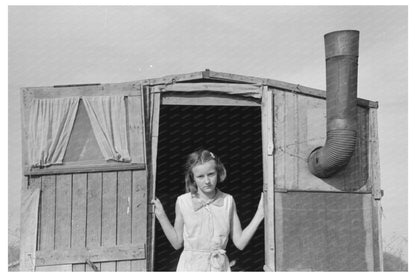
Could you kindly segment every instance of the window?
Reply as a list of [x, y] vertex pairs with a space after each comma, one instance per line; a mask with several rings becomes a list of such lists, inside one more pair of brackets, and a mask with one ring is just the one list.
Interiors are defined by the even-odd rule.
[[68, 146], [64, 158], [64, 163], [70, 162], [89, 161], [101, 161], [105, 162], [104, 156], [102, 154], [100, 150], [96, 139], [92, 129], [91, 123], [89, 118], [84, 104], [82, 100], [80, 100], [78, 110], [68, 144]]

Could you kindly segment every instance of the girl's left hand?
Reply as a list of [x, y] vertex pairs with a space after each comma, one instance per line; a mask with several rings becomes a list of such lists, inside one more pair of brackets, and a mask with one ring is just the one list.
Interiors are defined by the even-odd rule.
[[261, 196], [258, 206], [257, 210], [257, 214], [262, 218], [264, 218], [264, 209], [263, 198], [264, 194], [262, 191]]
[[161, 217], [166, 216], [163, 206], [158, 198], [156, 198], [151, 201], [151, 202], [155, 207], [155, 214], [158, 219], [163, 218]]

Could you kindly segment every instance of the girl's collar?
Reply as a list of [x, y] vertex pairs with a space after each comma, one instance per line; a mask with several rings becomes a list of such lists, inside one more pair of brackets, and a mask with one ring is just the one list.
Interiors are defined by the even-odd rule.
[[210, 200], [206, 202], [199, 197], [198, 193], [192, 194], [191, 192], [191, 198], [194, 211], [196, 211], [200, 209], [205, 206], [212, 205], [210, 204], [221, 207], [224, 203], [224, 199], [223, 194], [217, 187], [216, 189], [216, 193], [213, 199]]

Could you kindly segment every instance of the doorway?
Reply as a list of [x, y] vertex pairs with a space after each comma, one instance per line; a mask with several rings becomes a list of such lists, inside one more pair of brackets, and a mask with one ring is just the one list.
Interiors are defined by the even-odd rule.
[[[175, 206], [176, 198], [185, 192], [183, 168], [188, 154], [199, 148], [205, 148], [218, 155], [226, 168], [227, 172], [227, 179], [222, 183], [218, 184], [218, 188], [234, 197], [242, 228], [247, 226], [256, 212], [263, 186], [261, 120], [261, 106], [196, 106], [174, 105], [161, 105], [160, 110], [156, 186], [156, 195], [162, 203], [168, 217], [173, 224], [175, 216]], [[226, 250], [230, 262], [236, 261], [231, 271], [263, 271], [264, 259], [264, 221], [259, 227], [249, 244], [243, 251], [238, 250], [230, 239]], [[182, 250], [174, 250], [165, 236], [158, 222], [155, 225], [154, 271], [175, 271]]]

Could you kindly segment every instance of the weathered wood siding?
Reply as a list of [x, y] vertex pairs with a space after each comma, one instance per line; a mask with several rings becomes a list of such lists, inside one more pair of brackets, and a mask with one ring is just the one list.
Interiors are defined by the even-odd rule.
[[325, 144], [326, 134], [326, 106], [325, 99], [316, 98], [295, 93], [273, 90], [275, 111], [274, 116], [275, 176], [275, 188], [281, 190], [322, 191], [350, 191], [371, 192], [372, 189], [371, 184], [368, 180], [368, 172], [369, 168], [368, 161], [368, 119], [369, 109], [364, 107], [358, 106], [358, 137], [355, 151], [349, 163], [346, 168], [330, 178], [324, 179], [318, 178], [312, 175], [308, 169], [307, 159], [312, 150]]
[[[39, 204], [39, 213], [37, 227], [36, 256], [34, 261], [37, 271], [146, 271], [147, 217], [147, 203], [148, 191], [145, 144], [144, 115], [140, 82], [127, 83], [80, 86], [71, 86], [26, 88], [22, 89], [23, 165], [28, 187], [37, 187], [41, 189]], [[30, 106], [33, 98], [52, 98], [72, 96], [100, 96], [103, 95], [122, 95], [126, 96], [128, 141], [130, 154], [132, 159], [131, 163], [108, 163], [104, 161], [73, 162], [47, 168], [28, 170], [27, 147], [28, 126]]]
[[[24, 186], [41, 188], [39, 207], [35, 262], [37, 271], [142, 271], [152, 269], [153, 265], [152, 253], [154, 244], [154, 214], [148, 211], [148, 198], [154, 197], [158, 128], [158, 110], [160, 102], [160, 94], [153, 95], [151, 101], [142, 104], [141, 84], [137, 82], [73, 87], [22, 88], [23, 168], [26, 173]], [[358, 137], [355, 152], [346, 168], [331, 178], [321, 179], [314, 176], [308, 170], [307, 159], [312, 149], [324, 145], [326, 136], [326, 107], [322, 92], [309, 94], [299, 91], [302, 87], [294, 86], [292, 91], [263, 87], [272, 102], [262, 106], [264, 160], [266, 199], [266, 265], [265, 269], [281, 271], [380, 270], [382, 266], [380, 226], [380, 199], [381, 195], [378, 166], [378, 141], [375, 109], [365, 105], [358, 106]], [[89, 166], [79, 163], [29, 171], [27, 159], [27, 135], [28, 113], [32, 99], [71, 96], [110, 95], [125, 95], [127, 104], [129, 141], [132, 164], [116, 166], [102, 162], [94, 163]], [[164, 105], [182, 103], [181, 97], [171, 96]], [[205, 97], [200, 99], [208, 104], [216, 105], [217, 101]], [[213, 77], [225, 79], [228, 75], [210, 73]], [[225, 103], [232, 105], [245, 103], [233, 100]], [[148, 110], [145, 121], [143, 107]], [[153, 84], [159, 82], [150, 80], [145, 84]], [[149, 148], [145, 148], [145, 134]], [[200, 73], [191, 78], [201, 78]], [[144, 120], [148, 125], [146, 135]], [[193, 101], [184, 104], [197, 103]]]
[[380, 225], [380, 209], [379, 205], [380, 191], [378, 165], [378, 142], [375, 109], [358, 106], [358, 137], [355, 151], [347, 167], [330, 178], [320, 179], [311, 174], [308, 168], [307, 159], [312, 150], [325, 144], [326, 134], [326, 104], [324, 99], [273, 89], [274, 107], [274, 187], [275, 191], [274, 208], [274, 225], [276, 267], [276, 271], [382, 271]]
[[[129, 245], [143, 249], [143, 254], [140, 259], [127, 258], [129, 254], [121, 255], [119, 259], [105, 260], [101, 262], [93, 262], [100, 271], [146, 271], [146, 262], [144, 252], [147, 236], [146, 231], [147, 199], [146, 170], [131, 171], [51, 175], [33, 178], [33, 182], [41, 182], [41, 193], [38, 232], [38, 240], [37, 253], [43, 257], [47, 251], [68, 251], [72, 253], [84, 248], [89, 249], [108, 249], [112, 247]], [[85, 262], [72, 265], [72, 271], [93, 271], [92, 267]], [[37, 262], [42, 265], [50, 263], [60, 263], [59, 260], [42, 261], [37, 258]], [[45, 269], [41, 265], [37, 270]], [[75, 260], [80, 258], [73, 254]]]

